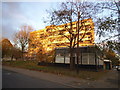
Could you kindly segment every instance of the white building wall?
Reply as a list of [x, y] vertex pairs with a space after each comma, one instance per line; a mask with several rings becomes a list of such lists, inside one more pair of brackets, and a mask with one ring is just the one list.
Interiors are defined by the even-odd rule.
[[70, 58], [71, 57], [67, 56], [65, 58], [65, 63], [70, 63]]
[[82, 53], [82, 64], [88, 64], [88, 54], [86, 53]]
[[57, 54], [55, 61], [57, 63], [64, 63], [64, 57], [62, 56], [58, 56]]
[[99, 58], [99, 65], [103, 65], [104, 64], [103, 60], [100, 60]]
[[91, 65], [95, 65], [95, 54], [93, 53], [88, 53], [89, 57], [89, 64]]
[[[95, 54], [93, 53], [82, 53], [82, 64], [85, 64], [88, 65], [86, 64], [91, 65], [95, 65]], [[64, 63], [64, 56], [61, 56], [59, 53], [57, 56], [56, 54], [55, 62], [58, 63]], [[65, 57], [65, 63], [70, 63], [70, 57], [71, 56], [67, 55]], [[99, 59], [98, 63], [99, 65], [103, 65], [103, 61]], [[79, 60], [80, 58], [79, 64], [81, 64], [81, 55], [80, 53]], [[77, 61], [77, 60], [76, 59], [76, 61]], [[75, 63], [76, 63], [76, 62], [75, 61]]]

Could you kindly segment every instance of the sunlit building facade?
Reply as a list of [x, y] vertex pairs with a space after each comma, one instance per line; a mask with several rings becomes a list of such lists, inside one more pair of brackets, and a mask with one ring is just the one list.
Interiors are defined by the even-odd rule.
[[[55, 48], [68, 47], [70, 43], [71, 42], [67, 39], [69, 38], [64, 37], [66, 36], [70, 37], [70, 33], [65, 29], [65, 25], [69, 26], [67, 27], [70, 28], [70, 23], [66, 23], [68, 24], [59, 25], [57, 26], [55, 25], [47, 26], [43, 29], [34, 31], [30, 33], [29, 51], [29, 53], [32, 57], [32, 55], [36, 55], [41, 49], [42, 53], [46, 53], [55, 49]], [[94, 24], [91, 18], [88, 19], [86, 19], [79, 22], [85, 23], [84, 24], [81, 29], [80, 32], [79, 37], [82, 38], [83, 38], [79, 44], [79, 46], [93, 46], [94, 44]], [[77, 21], [72, 23], [73, 25], [72, 29], [73, 29], [74, 32], [76, 32], [77, 25]], [[80, 25], [82, 25], [81, 23]], [[84, 34], [84, 38], [83, 36]]]

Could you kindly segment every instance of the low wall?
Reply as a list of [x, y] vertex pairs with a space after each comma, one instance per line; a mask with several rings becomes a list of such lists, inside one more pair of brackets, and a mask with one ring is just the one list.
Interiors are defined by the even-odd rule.
[[[58, 63], [40, 63], [39, 61], [38, 65], [47, 66], [54, 66], [58, 67], [69, 68], [70, 66], [70, 64]], [[103, 69], [103, 65], [97, 65], [99, 66], [93, 65], [79, 65], [81, 64], [78, 65], [79, 69], [83, 69], [92, 70], [96, 70], [96, 68], [99, 69]], [[77, 67], [77, 64], [76, 65]]]

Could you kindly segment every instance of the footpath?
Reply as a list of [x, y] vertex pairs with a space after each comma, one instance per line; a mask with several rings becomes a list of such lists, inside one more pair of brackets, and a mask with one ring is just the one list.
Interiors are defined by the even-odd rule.
[[22, 74], [27, 75], [31, 77], [34, 77], [40, 79], [47, 80], [49, 81], [58, 83], [64, 85], [68, 86], [72, 88], [119, 88], [118, 85], [119, 81], [118, 83], [118, 71], [114, 70], [113, 70], [109, 72], [108, 73], [106, 76], [98, 80], [90, 81], [91, 80], [86, 80], [78, 78], [71, 77], [67, 76], [57, 75], [50, 73], [41, 72], [29, 70], [27, 69], [16, 68], [15, 66], [15, 68], [13, 67], [3, 66], [2, 68], [6, 70], [8, 70], [16, 72]]

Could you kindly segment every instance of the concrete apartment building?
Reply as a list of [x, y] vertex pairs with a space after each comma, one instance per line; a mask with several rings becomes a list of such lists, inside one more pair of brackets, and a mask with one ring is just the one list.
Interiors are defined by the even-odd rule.
[[[40, 44], [42, 44], [42, 49], [44, 49], [43, 51], [46, 53], [50, 51], [55, 49], [56, 48], [63, 47], [67, 47], [69, 44], [69, 40], [67, 38], [60, 34], [61, 33], [65, 33], [63, 34], [67, 36], [71, 35], [67, 32], [69, 31], [66, 31], [64, 27], [66, 25], [64, 24], [62, 25], [54, 26], [56, 25], [47, 26], [43, 29], [34, 31], [30, 33], [30, 40], [31, 40], [29, 44], [29, 53], [31, 56], [36, 54], [40, 49]], [[86, 31], [86, 33], [84, 37], [80, 43], [78, 44], [81, 46], [89, 46], [94, 45], [94, 24], [91, 18], [89, 19], [82, 20], [83, 23], [84, 21], [85, 26], [82, 27], [84, 28], [88, 28], [91, 30]], [[76, 29], [76, 23], [78, 22], [73, 22], [73, 31], [77, 30]], [[85, 32], [85, 30], [82, 30], [80, 33], [80, 38]], [[90, 29], [89, 27], [90, 25], [91, 27]], [[86, 27], [87, 25], [88, 27]]]

